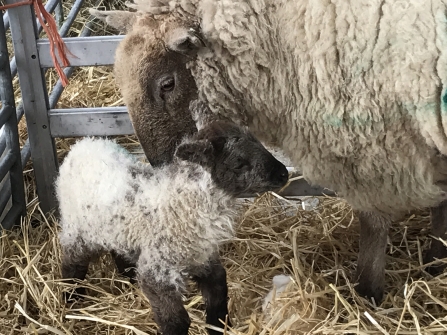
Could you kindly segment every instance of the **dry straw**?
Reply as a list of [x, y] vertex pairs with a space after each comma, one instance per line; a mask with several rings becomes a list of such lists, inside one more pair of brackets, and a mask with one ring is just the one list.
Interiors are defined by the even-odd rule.
[[[320, 198], [320, 207], [306, 212], [297, 201], [266, 194], [254, 200], [243, 200], [244, 216], [238, 224], [236, 238], [224, 246], [221, 253], [228, 275], [231, 318], [235, 327], [225, 332], [232, 335], [337, 334], [447, 334], [447, 274], [432, 278], [424, 272], [421, 261], [423, 252], [427, 246], [429, 231], [429, 217], [427, 212], [420, 212], [409, 215], [390, 229], [384, 302], [377, 307], [357, 296], [352, 283], [358, 249], [358, 223], [350, 207], [342, 199]], [[1, 233], [0, 242], [0, 334], [157, 334], [149, 303], [138, 288], [117, 275], [108, 254], [92, 265], [87, 278], [82, 284], [88, 288], [89, 295], [79, 303], [65, 305], [61, 299], [62, 293], [71, 287], [60, 279], [60, 250], [57, 237], [58, 221], [53, 215], [44, 216], [39, 209], [31, 163], [24, 167], [28, 207], [27, 215], [20, 229]], [[59, 107], [107, 106], [123, 104], [109, 67], [80, 69], [76, 71], [60, 101]], [[185, 295], [185, 305], [192, 318], [191, 335], [205, 334], [203, 302], [195, 289]], [[277, 294], [265, 312], [261, 308], [264, 298], [272, 288], [272, 278], [280, 274], [290, 275], [292, 280], [281, 294]], [[119, 137], [119, 142], [132, 151], [142, 153], [134, 136]], [[63, 159], [74, 139], [57, 139], [58, 159]], [[25, 122], [20, 125], [22, 145], [26, 138]], [[49, 71], [47, 78], [50, 86], [54, 84], [55, 74]], [[84, 21], [78, 21], [73, 33], [82, 28]], [[98, 34], [103, 34], [102, 25], [97, 25]], [[112, 7], [121, 3], [108, 3]]]

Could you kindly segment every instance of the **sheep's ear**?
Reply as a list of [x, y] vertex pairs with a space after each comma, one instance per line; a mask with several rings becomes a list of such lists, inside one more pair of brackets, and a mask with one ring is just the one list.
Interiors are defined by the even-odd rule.
[[184, 54], [190, 56], [195, 56], [200, 48], [205, 45], [197, 29], [191, 28], [177, 28], [172, 31], [168, 38], [167, 42], [167, 46], [170, 50]]
[[94, 9], [90, 8], [89, 13], [112, 27], [126, 34], [132, 27], [136, 20], [137, 16], [137, 12], [120, 11], [116, 10], [108, 11], [101, 11]]
[[183, 160], [189, 161], [198, 164], [205, 165], [209, 162], [214, 159], [214, 148], [210, 141], [204, 140], [198, 140], [200, 141], [187, 142], [183, 143], [178, 146], [176, 151], [175, 156]]

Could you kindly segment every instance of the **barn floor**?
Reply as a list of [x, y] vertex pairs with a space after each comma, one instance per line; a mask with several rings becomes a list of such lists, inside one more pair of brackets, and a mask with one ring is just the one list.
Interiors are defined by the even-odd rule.
[[[320, 206], [313, 210], [303, 210], [299, 202], [286, 200], [267, 194], [257, 199], [243, 201], [244, 215], [238, 225], [236, 239], [224, 246], [221, 253], [228, 274], [230, 315], [234, 328], [227, 330], [227, 334], [247, 335], [322, 334], [447, 334], [447, 273], [432, 279], [421, 267], [422, 252], [428, 247], [429, 221], [428, 211], [411, 214], [390, 229], [386, 278], [386, 297], [378, 308], [357, 296], [350, 281], [354, 272], [358, 248], [358, 224], [349, 206], [340, 199], [320, 198]], [[92, 265], [87, 278], [82, 284], [88, 288], [89, 296], [83, 301], [67, 306], [61, 300], [62, 292], [71, 287], [60, 280], [60, 250], [57, 237], [58, 223], [53, 215], [44, 216], [39, 209], [33, 177], [32, 163], [27, 163], [25, 174], [28, 209], [21, 228], [10, 232], [3, 232], [0, 238], [0, 334], [72, 334], [76, 335], [103, 334], [157, 334], [149, 304], [137, 286], [133, 286], [124, 278], [117, 276], [109, 255]], [[109, 67], [78, 69], [60, 100], [58, 108], [121, 105], [122, 101]], [[193, 289], [185, 298], [185, 305], [192, 319], [191, 335], [205, 334], [203, 304], [200, 296]], [[281, 274], [290, 275], [292, 280], [267, 311], [262, 310], [263, 299], [272, 288], [272, 277]], [[73, 139], [57, 139], [57, 153], [61, 161], [74, 141]], [[123, 136], [118, 140], [131, 151], [138, 152], [139, 146], [134, 136]], [[21, 143], [27, 139], [25, 120], [20, 125]], [[54, 72], [50, 71], [47, 78], [50, 88], [55, 82]], [[73, 29], [79, 31], [85, 22], [79, 20]], [[102, 26], [96, 26], [97, 34], [104, 34]], [[111, 2], [117, 8], [124, 1]], [[85, 18], [86, 10], [80, 13]]]
[[[434, 279], [421, 271], [420, 261], [422, 250], [426, 247], [429, 217], [426, 212], [411, 215], [391, 228], [388, 255], [386, 297], [380, 307], [375, 307], [355, 294], [350, 279], [354, 271], [357, 250], [358, 226], [350, 208], [341, 200], [320, 198], [320, 207], [306, 211], [296, 202], [288, 202], [270, 195], [265, 195], [257, 199], [243, 201], [244, 215], [238, 226], [236, 239], [224, 246], [221, 253], [228, 275], [231, 317], [234, 327], [227, 334], [249, 335], [260, 334], [270, 335], [289, 334], [438, 334], [447, 333], [447, 284], [446, 273]], [[91, 266], [87, 279], [82, 284], [88, 288], [89, 296], [83, 301], [67, 306], [61, 300], [62, 292], [71, 287], [60, 280], [60, 251], [57, 236], [57, 220], [51, 215], [44, 217], [39, 209], [32, 184], [32, 170], [28, 169], [26, 173], [29, 196], [28, 214], [22, 225], [22, 229], [3, 233], [0, 240], [0, 334], [157, 334], [149, 304], [137, 286], [133, 286], [124, 278], [117, 276], [110, 257], [106, 256]], [[191, 335], [205, 334], [202, 299], [193, 288], [185, 298], [185, 305], [192, 318]], [[275, 299], [270, 310], [262, 311], [263, 300], [272, 287], [272, 278], [280, 274], [290, 275], [292, 279], [284, 292]]]

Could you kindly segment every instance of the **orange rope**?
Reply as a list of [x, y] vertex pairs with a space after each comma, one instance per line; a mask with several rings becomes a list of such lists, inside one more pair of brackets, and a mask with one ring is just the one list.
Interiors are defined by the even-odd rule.
[[40, 23], [48, 37], [50, 44], [50, 51], [54, 66], [61, 80], [63, 87], [68, 86], [68, 79], [65, 74], [57, 58], [55, 49], [57, 48], [59, 58], [60, 58], [63, 66], [66, 67], [70, 65], [70, 64], [66, 55], [67, 53], [71, 54], [67, 48], [65, 44], [58, 31], [56, 23], [52, 15], [47, 12], [41, 0], [30, 0], [3, 6], [0, 6], [0, 10], [4, 10], [20, 6], [33, 4], [36, 15]]

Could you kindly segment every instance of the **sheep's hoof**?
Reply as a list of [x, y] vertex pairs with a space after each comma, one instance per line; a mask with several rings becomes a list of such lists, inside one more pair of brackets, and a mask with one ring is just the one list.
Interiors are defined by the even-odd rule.
[[75, 289], [67, 292], [63, 292], [63, 298], [66, 303], [71, 303], [76, 302], [83, 299], [83, 295], [84, 297], [86, 293], [86, 289], [83, 287], [79, 287]]

